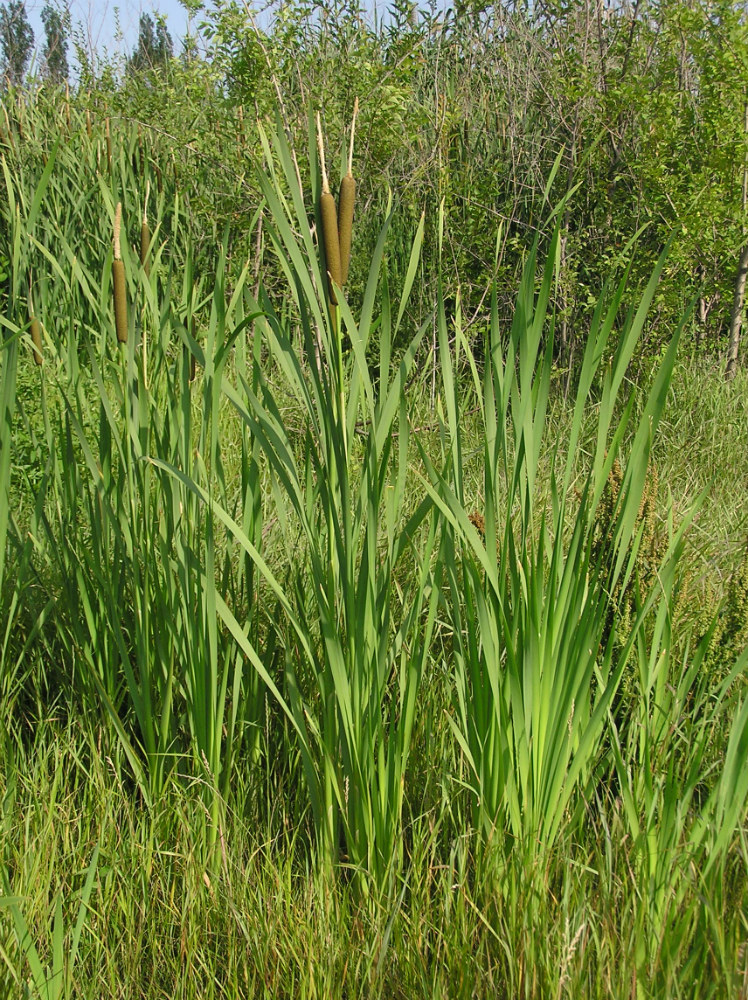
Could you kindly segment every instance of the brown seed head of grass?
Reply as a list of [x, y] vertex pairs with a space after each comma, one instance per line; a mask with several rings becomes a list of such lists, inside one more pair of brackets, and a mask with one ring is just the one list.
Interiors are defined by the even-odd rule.
[[118, 343], [126, 343], [128, 334], [127, 306], [126, 287], [124, 265], [121, 258], [120, 235], [122, 206], [119, 202], [116, 209], [114, 227], [114, 259], [112, 268], [113, 274], [113, 284], [115, 319], [115, 326]]
[[41, 366], [43, 362], [42, 337], [41, 328], [34, 306], [31, 281], [29, 281], [28, 298], [28, 306], [30, 317], [30, 332], [34, 350], [33, 351], [34, 358], [36, 365]]
[[331, 193], [326, 170], [321, 122], [319, 113], [317, 113], [317, 134], [323, 185], [320, 206], [325, 254], [329, 284], [329, 298], [332, 305], [337, 304], [333, 283], [342, 286], [341, 260], [338, 234], [337, 211], [335, 200]]
[[31, 331], [31, 336], [34, 348], [34, 359], [37, 366], [41, 366], [43, 363], [42, 340], [41, 327], [37, 318], [32, 316], [30, 325]]

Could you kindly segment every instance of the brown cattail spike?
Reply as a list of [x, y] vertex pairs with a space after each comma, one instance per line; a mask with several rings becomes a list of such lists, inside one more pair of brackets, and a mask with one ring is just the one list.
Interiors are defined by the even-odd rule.
[[341, 267], [341, 285], [345, 285], [348, 277], [351, 251], [353, 218], [354, 212], [356, 186], [352, 171], [355, 125], [358, 112], [358, 98], [355, 98], [351, 132], [347, 174], [342, 179], [339, 196], [338, 225], [339, 244]]
[[42, 341], [41, 327], [37, 317], [32, 317], [30, 325], [31, 331], [31, 335], [34, 348], [34, 358], [35, 362], [39, 367], [43, 364]]
[[28, 306], [30, 317], [30, 332], [34, 350], [33, 351], [35, 363], [39, 366], [43, 365], [42, 337], [40, 324], [35, 314], [32, 292], [32, 285], [29, 281], [28, 298]]
[[342, 284], [340, 250], [338, 237], [337, 210], [335, 201], [330, 191], [326, 170], [320, 117], [318, 112], [317, 121], [318, 144], [322, 171], [323, 189], [320, 201], [320, 211], [322, 223], [323, 237], [329, 282], [329, 298], [332, 305], [337, 305], [333, 282], [339, 286]]
[[86, 130], [89, 141], [92, 137], [92, 127], [90, 110], [86, 108]]
[[126, 287], [124, 265], [121, 259], [120, 237], [121, 219], [121, 203], [117, 203], [114, 227], [114, 260], [112, 265], [115, 319], [115, 326], [117, 337], [119, 343], [126, 343], [128, 334], [127, 306]]

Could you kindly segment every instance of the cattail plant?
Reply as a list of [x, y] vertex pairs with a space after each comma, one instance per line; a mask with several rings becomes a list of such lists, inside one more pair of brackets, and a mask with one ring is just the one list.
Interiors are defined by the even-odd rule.
[[354, 104], [351, 132], [347, 174], [342, 178], [339, 196], [338, 221], [338, 236], [341, 270], [341, 285], [345, 285], [348, 277], [351, 250], [353, 217], [354, 211], [356, 186], [352, 171], [355, 127], [359, 104], [356, 97]]
[[115, 317], [115, 326], [118, 343], [126, 343], [128, 330], [126, 289], [124, 265], [121, 256], [120, 235], [122, 206], [119, 201], [116, 208], [114, 227], [114, 259], [112, 267]]
[[320, 210], [322, 222], [322, 231], [329, 285], [329, 301], [332, 306], [338, 305], [334, 285], [342, 286], [341, 256], [338, 232], [337, 209], [334, 198], [331, 194], [325, 161], [324, 144], [320, 116], [317, 112], [317, 136], [322, 176], [322, 193], [320, 199]]
[[86, 108], [86, 130], [89, 141], [92, 139], [92, 123], [91, 118], [90, 109]]

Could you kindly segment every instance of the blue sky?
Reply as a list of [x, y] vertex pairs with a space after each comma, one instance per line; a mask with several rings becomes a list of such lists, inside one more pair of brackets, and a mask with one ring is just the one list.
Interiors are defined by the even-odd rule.
[[[160, 0], [156, 3], [145, 0], [69, 0], [69, 7], [74, 31], [78, 31], [91, 47], [104, 53], [109, 58], [117, 54], [129, 54], [137, 43], [139, 21], [141, 14], [159, 12], [166, 16], [169, 30], [175, 45], [175, 52], [180, 51], [179, 40], [186, 33], [188, 24], [187, 12], [178, 0]], [[46, 0], [26, 0], [26, 9], [35, 37], [37, 51], [41, 51], [44, 39], [44, 31], [40, 16]], [[72, 69], [74, 61], [74, 51], [71, 43], [68, 56]]]
[[[140, 16], [145, 13], [153, 15], [158, 12], [166, 17], [168, 28], [174, 43], [175, 55], [182, 51], [180, 42], [190, 27], [187, 10], [179, 0], [50, 0], [63, 8], [67, 2], [70, 11], [73, 33], [84, 42], [90, 58], [96, 53], [111, 62], [130, 54], [137, 43]], [[40, 14], [47, 0], [25, 0], [26, 9], [35, 37], [37, 69], [44, 43], [44, 31]], [[260, 26], [267, 21], [268, 0], [246, 0], [257, 15]], [[364, 8], [372, 12], [378, 9], [381, 13], [387, 10], [390, 0], [364, 0]], [[75, 47], [71, 40], [68, 52], [72, 83], [76, 78]], [[204, 18], [201, 10], [192, 21], [193, 33]], [[202, 0], [206, 8], [220, 3], [220, 0]], [[441, 0], [440, 6], [449, 6], [449, 0]]]

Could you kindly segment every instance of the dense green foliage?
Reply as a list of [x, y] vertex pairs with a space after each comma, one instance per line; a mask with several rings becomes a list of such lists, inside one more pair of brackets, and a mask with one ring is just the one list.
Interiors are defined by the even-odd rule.
[[[398, 5], [388, 23], [367, 27], [356, 7], [294, 4], [261, 33], [241, 6], [221, 5], [201, 28], [211, 51], [171, 58], [163, 28], [141, 22], [143, 61], [83, 74], [78, 91], [13, 89], [4, 93], [0, 167], [0, 994], [36, 997], [505, 997], [742, 995], [748, 931], [748, 548], [748, 377], [722, 382], [725, 310], [742, 236], [743, 92], [727, 83], [744, 46], [744, 26], [733, 10], [662, 5], [613, 13], [581, 5], [535, 12], [464, 5], [444, 19]], [[324, 181], [312, 114], [321, 106], [329, 174], [335, 188], [347, 165], [353, 95], [362, 99], [352, 163], [358, 187], [350, 277], [343, 291], [328, 280], [320, 204]]]

